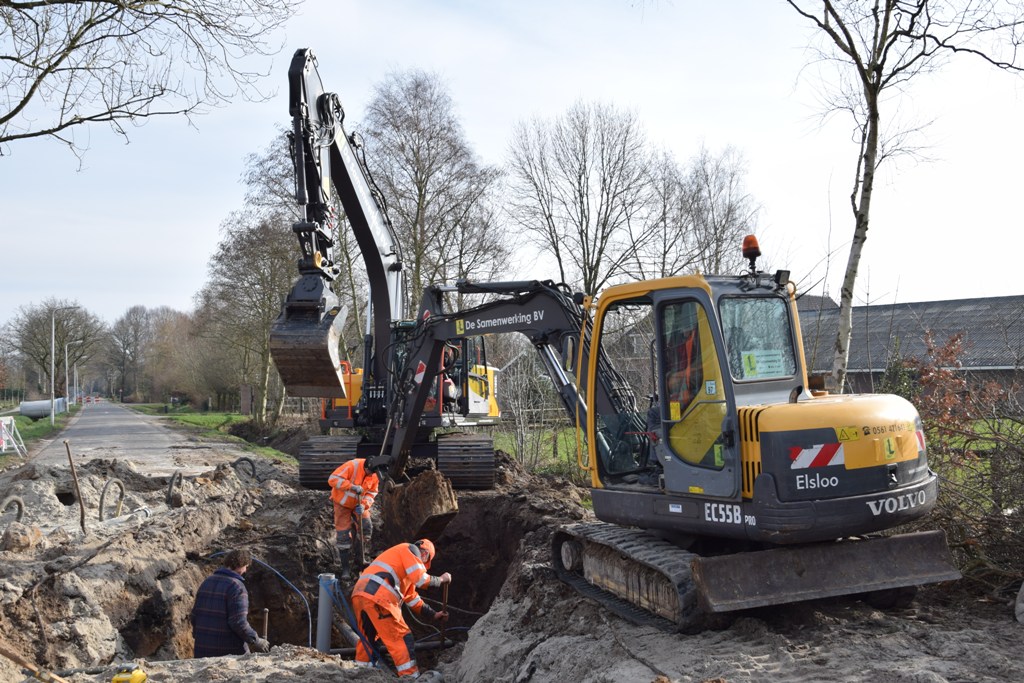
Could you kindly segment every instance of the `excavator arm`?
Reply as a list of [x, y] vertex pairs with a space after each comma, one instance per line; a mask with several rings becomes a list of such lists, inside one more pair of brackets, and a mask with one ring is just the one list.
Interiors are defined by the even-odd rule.
[[[523, 281], [480, 283], [463, 281], [453, 285], [430, 286], [425, 289], [417, 328], [409, 337], [406, 359], [397, 381], [396, 399], [391, 407], [388, 426], [394, 430], [386, 451], [368, 462], [373, 469], [387, 469], [393, 479], [401, 476], [416, 437], [424, 407], [432, 393], [432, 384], [441, 371], [442, 354], [445, 343], [451, 340], [484, 334], [520, 333], [526, 336], [537, 351], [571, 422], [582, 424], [587, 420], [586, 380], [575, 372], [581, 332], [583, 336], [583, 359], [590, 354], [589, 329], [585, 322], [584, 312], [565, 286], [548, 281]], [[628, 388], [604, 357], [596, 383], [594, 405], [597, 412], [606, 412], [630, 398]], [[472, 308], [451, 312], [445, 312], [443, 297], [446, 292], [492, 295], [496, 299]]]
[[367, 377], [381, 381], [386, 373], [386, 360], [374, 349], [374, 340], [389, 340], [391, 321], [402, 318], [403, 296], [402, 261], [397, 238], [373, 191], [367, 175], [356, 154], [356, 146], [343, 130], [344, 111], [336, 94], [324, 92], [315, 57], [308, 48], [296, 51], [289, 70], [290, 113], [292, 118], [291, 143], [296, 182], [295, 195], [301, 215], [292, 228], [300, 243], [299, 276], [270, 332], [271, 351], [289, 396], [345, 397], [345, 385], [339, 367], [340, 332], [348, 313], [329, 286], [341, 272], [334, 258], [334, 236], [337, 219], [332, 207], [335, 193], [341, 203], [362, 256], [370, 286], [370, 308], [366, 342]]

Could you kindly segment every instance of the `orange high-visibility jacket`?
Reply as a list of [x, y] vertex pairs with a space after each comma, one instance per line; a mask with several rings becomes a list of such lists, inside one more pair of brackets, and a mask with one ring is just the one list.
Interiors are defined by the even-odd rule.
[[[357, 458], [345, 462], [332, 473], [329, 478], [329, 484], [331, 488], [331, 500], [337, 503], [344, 508], [352, 509], [361, 503], [365, 509], [369, 510], [373, 503], [378, 492], [378, 477], [376, 473], [365, 469], [365, 459]], [[354, 485], [362, 486], [363, 492], [360, 496], [350, 489]]]
[[[353, 590], [353, 596], [361, 594], [370, 600], [385, 608], [400, 609], [402, 602], [419, 615], [426, 606], [416, 589], [428, 586], [439, 585], [439, 581], [428, 574], [415, 545], [408, 543], [401, 543], [390, 548], [379, 555], [360, 575]], [[428, 608], [428, 615], [434, 610]]]

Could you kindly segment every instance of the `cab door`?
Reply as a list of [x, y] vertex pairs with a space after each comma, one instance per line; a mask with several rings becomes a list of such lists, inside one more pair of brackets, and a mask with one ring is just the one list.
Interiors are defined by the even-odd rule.
[[660, 419], [655, 448], [663, 472], [665, 489], [672, 493], [704, 495], [722, 498], [738, 499], [740, 492], [739, 450], [735, 439], [735, 405], [727, 373], [723, 366], [723, 341], [708, 298], [702, 290], [691, 293], [673, 292], [672, 297], [656, 301], [655, 312], [659, 364], [658, 381]]

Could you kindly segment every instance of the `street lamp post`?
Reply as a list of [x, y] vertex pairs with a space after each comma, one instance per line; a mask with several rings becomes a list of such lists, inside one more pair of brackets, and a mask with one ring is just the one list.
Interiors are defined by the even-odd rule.
[[74, 340], [65, 344], [65, 396], [70, 404], [70, 389], [69, 384], [70, 378], [68, 356], [68, 347], [71, 345], [79, 344], [83, 342], [83, 340]]
[[50, 394], [51, 400], [50, 421], [51, 427], [55, 425], [55, 381], [54, 377], [55, 369], [55, 316], [57, 311], [64, 310], [71, 310], [79, 308], [78, 306], [55, 307], [51, 312], [51, 349], [50, 358], [51, 362], [50, 369]]

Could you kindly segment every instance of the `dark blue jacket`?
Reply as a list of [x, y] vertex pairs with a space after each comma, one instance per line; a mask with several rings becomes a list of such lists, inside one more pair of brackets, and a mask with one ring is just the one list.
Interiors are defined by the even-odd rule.
[[204, 580], [196, 594], [194, 606], [190, 615], [195, 643], [194, 654], [195, 658], [248, 653], [247, 643], [252, 642], [259, 636], [247, 621], [249, 603], [247, 590], [242, 575], [222, 566]]

